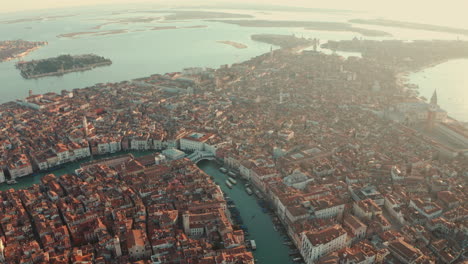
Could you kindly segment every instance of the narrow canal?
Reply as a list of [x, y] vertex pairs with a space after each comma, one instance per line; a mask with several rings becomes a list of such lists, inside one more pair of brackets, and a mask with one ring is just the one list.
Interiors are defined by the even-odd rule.
[[260, 264], [281, 264], [294, 263], [289, 255], [290, 248], [284, 244], [284, 238], [280, 233], [275, 230], [271, 217], [268, 213], [263, 212], [254, 195], [250, 196], [246, 193], [243, 182], [239, 180], [237, 184], [231, 189], [227, 187], [225, 183], [227, 176], [219, 171], [219, 166], [215, 161], [204, 161], [198, 162], [197, 166], [209, 175], [214, 177], [214, 180], [229, 197], [233, 200], [250, 235], [248, 238], [256, 241], [257, 249], [253, 254]]

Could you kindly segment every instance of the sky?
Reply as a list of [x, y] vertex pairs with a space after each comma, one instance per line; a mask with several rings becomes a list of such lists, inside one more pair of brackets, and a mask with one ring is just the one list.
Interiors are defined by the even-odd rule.
[[387, 18], [393, 17], [403, 19], [419, 22], [439, 21], [439, 24], [450, 25], [468, 26], [468, 19], [465, 17], [468, 12], [468, 0], [373, 0], [286, 0], [224, 0], [220, 1], [216, 0], [185, 0], [181, 1], [173, 0], [0, 0], [0, 13], [8, 13], [26, 10], [69, 7], [70, 8], [78, 6], [89, 6], [99, 4], [119, 4], [140, 2], [151, 3], [155, 3], [167, 5], [177, 5], [178, 3], [198, 5], [217, 3], [250, 3], [271, 5], [301, 6], [305, 7], [322, 8], [345, 9], [369, 11]]

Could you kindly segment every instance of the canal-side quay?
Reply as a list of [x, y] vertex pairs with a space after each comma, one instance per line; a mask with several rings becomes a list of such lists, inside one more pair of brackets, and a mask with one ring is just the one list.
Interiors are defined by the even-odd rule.
[[249, 240], [255, 240], [257, 249], [253, 252], [258, 264], [281, 264], [294, 263], [292, 253], [295, 253], [294, 249], [289, 246], [290, 240], [284, 232], [280, 232], [279, 226], [275, 226], [273, 215], [269, 213], [266, 209], [262, 209], [255, 195], [249, 196], [246, 192], [243, 181], [240, 180], [230, 188], [226, 185], [227, 175], [219, 171], [219, 165], [214, 161], [203, 160], [197, 164], [199, 168], [212, 177], [229, 199], [233, 201], [240, 214], [243, 224], [247, 228], [248, 236], [245, 237]]

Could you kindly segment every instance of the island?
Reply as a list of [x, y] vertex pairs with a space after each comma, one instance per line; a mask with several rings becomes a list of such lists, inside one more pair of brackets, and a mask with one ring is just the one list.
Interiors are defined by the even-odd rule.
[[194, 20], [205, 19], [238, 18], [253, 18], [253, 15], [222, 12], [206, 11], [187, 11], [177, 10], [171, 11], [157, 10], [153, 11], [152, 10], [148, 11], [142, 11], [148, 13], [171, 13], [163, 17], [166, 20], [174, 21], [177, 20]]
[[21, 72], [22, 76], [27, 79], [34, 78], [38, 78], [48, 76], [61, 75], [72, 72], [90, 70], [96, 67], [104, 66], [112, 64], [111, 60], [103, 57], [92, 54], [87, 54], [83, 55], [78, 55], [74, 56], [68, 55], [61, 55], [57, 57], [39, 60], [35, 60], [31, 61], [17, 63], [16, 66]]
[[17, 58], [20, 58], [25, 56], [31, 52], [47, 44], [48, 43], [43, 41], [35, 42], [20, 40], [12, 40], [10, 41], [0, 41], [0, 62], [7, 61]]
[[388, 27], [404, 28], [408, 29], [423, 30], [430, 31], [447, 33], [460, 34], [468, 36], [468, 29], [455, 28], [451, 27], [442, 26], [426, 24], [400, 21], [391, 20], [383, 19], [353, 19], [348, 21], [357, 24], [374, 25]]
[[301, 27], [310, 30], [337, 31], [346, 31], [358, 33], [364, 36], [379, 37], [387, 37], [392, 35], [387, 32], [378, 30], [366, 29], [362, 28], [354, 27], [349, 23], [333, 22], [309, 21], [287, 21], [265, 20], [208, 20], [211, 22], [218, 22], [238, 25], [244, 27]]
[[241, 43], [230, 41], [218, 41], [216, 42], [224, 44], [229, 45], [238, 49], [244, 49], [248, 47], [247, 45]]
[[117, 29], [115, 30], [109, 30], [97, 31], [81, 32], [77, 32], [67, 33], [61, 34], [56, 37], [61, 38], [74, 38], [78, 36], [82, 36], [86, 35], [95, 36], [110, 35], [117, 34], [121, 34], [129, 32], [127, 29]]
[[314, 40], [307, 39], [303, 38], [298, 38], [293, 35], [268, 34], [256, 34], [251, 36], [251, 39], [255, 41], [266, 43], [281, 47], [282, 48], [291, 48], [306, 47], [310, 46], [314, 44]]
[[468, 41], [439, 40], [429, 41], [424, 40], [408, 42], [396, 40], [374, 41], [376, 40], [361, 40], [354, 38], [353, 40], [331, 41], [322, 45], [322, 48], [326, 48], [335, 51], [358, 52], [362, 53], [363, 58], [374, 60], [378, 61], [381, 65], [394, 68], [400, 71], [416, 71], [442, 63], [452, 59], [463, 58], [468, 58]]

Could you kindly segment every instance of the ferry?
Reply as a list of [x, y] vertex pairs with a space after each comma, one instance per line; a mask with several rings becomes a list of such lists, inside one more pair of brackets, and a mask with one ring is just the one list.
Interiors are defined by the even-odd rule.
[[222, 173], [226, 173], [228, 170], [226, 168], [222, 167], [219, 168], [219, 169]]
[[248, 195], [252, 195], [253, 193], [253, 191], [248, 187], [247, 186], [246, 191]]
[[256, 250], [256, 245], [255, 240], [250, 240], [250, 242], [252, 250]]
[[8, 185], [12, 185], [17, 183], [17, 181], [13, 179], [9, 180], [6, 182]]
[[228, 174], [228, 176], [232, 177], [236, 177], [237, 176], [236, 173], [235, 173], [231, 171], [229, 171]]
[[228, 179], [231, 183], [235, 185], [236, 183], [237, 185], [237, 181], [234, 179], [230, 177]]
[[226, 184], [231, 190], [233, 186], [227, 179], [226, 181]]

